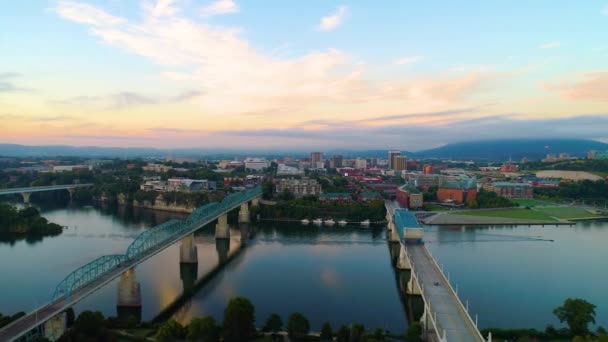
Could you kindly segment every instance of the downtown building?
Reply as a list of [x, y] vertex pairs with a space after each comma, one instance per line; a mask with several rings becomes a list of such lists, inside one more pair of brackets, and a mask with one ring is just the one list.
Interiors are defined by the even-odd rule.
[[314, 179], [304, 178], [300, 179], [286, 178], [281, 179], [274, 179], [275, 189], [275, 193], [281, 193], [286, 190], [292, 192], [296, 197], [300, 197], [308, 195], [318, 195], [322, 193], [322, 189], [321, 185]]

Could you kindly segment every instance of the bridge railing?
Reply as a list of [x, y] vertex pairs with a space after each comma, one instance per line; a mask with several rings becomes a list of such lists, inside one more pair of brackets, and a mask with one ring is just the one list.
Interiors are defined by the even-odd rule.
[[468, 300], [466, 306], [465, 306], [458, 295], [457, 287], [456, 291], [451, 284], [449, 277], [446, 277], [443, 271], [443, 267], [440, 267], [435, 258], [427, 247], [423, 245], [423, 247], [430, 257], [434, 265], [439, 272], [444, 281], [448, 284], [448, 289], [456, 299], [459, 305], [461, 310], [465, 313], [466, 318], [473, 327], [478, 337], [483, 341], [492, 342], [492, 337], [490, 332], [487, 339], [483, 337], [480, 331], [478, 325], [478, 317], [476, 313], [474, 321], [469, 313]]
[[72, 272], [58, 284], [53, 295], [53, 301], [61, 297], [62, 296], [69, 297], [71, 293], [75, 288], [79, 288], [92, 281], [99, 278], [107, 272], [121, 265], [126, 260], [125, 255], [108, 255], [102, 256], [80, 267]]
[[158, 247], [180, 236], [197, 229], [206, 223], [229, 210], [262, 194], [261, 187], [257, 187], [253, 189], [228, 195], [220, 202], [213, 202], [197, 208], [184, 220], [171, 220], [146, 230], [137, 236], [127, 249], [124, 254], [102, 256], [92, 261], [72, 272], [58, 284], [53, 295], [53, 302], [63, 296], [68, 298], [74, 290], [82, 287], [127, 262], [132, 262], [144, 256]]

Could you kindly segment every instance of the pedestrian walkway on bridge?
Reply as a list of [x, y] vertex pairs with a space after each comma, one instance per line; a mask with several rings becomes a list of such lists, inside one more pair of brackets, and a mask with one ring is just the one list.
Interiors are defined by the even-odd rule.
[[[444, 342], [448, 341], [467, 342], [485, 342], [486, 340], [481, 334], [477, 326], [477, 316], [474, 321], [468, 312], [468, 303], [463, 305], [455, 290], [423, 242], [423, 230], [412, 211], [399, 208], [397, 203], [390, 201], [386, 201], [387, 217], [389, 221], [389, 242], [400, 245], [396, 266], [399, 270], [411, 272], [406, 288], [406, 294], [412, 296], [418, 295], [422, 297], [424, 304], [424, 312], [421, 319], [426, 335], [429, 340]], [[486, 341], [491, 342], [491, 334]]]

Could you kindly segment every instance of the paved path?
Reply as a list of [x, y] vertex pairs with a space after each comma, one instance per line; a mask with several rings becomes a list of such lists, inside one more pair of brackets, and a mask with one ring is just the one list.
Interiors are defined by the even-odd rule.
[[[469, 319], [468, 315], [463, 309], [455, 295], [450, 288], [449, 285], [424, 245], [408, 245], [407, 247], [411, 260], [419, 281], [424, 293], [425, 299], [430, 305], [433, 315], [436, 315], [439, 333], [443, 335], [444, 328], [447, 335], [447, 341], [452, 342], [459, 342], [464, 341], [479, 342], [483, 341], [477, 330]], [[440, 282], [438, 286], [433, 285], [436, 282]]]

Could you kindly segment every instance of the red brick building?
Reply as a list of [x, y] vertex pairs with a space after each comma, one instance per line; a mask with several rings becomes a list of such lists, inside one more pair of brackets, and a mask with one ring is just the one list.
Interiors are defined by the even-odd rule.
[[396, 192], [396, 199], [402, 207], [409, 208], [419, 208], [423, 206], [423, 196], [421, 192], [413, 186], [407, 184], [398, 188]]
[[476, 200], [477, 194], [476, 178], [470, 177], [463, 177], [462, 179], [447, 181], [440, 185], [437, 192], [437, 199], [441, 202], [450, 202], [454, 204], [460, 205], [465, 203], [469, 200]]

